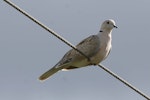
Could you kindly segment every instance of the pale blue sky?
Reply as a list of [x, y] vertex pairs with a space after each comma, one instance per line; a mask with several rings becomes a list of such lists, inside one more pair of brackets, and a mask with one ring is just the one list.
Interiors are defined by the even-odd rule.
[[[70, 48], [59, 40], [11, 7], [2, 0], [0, 2], [0, 28], [0, 69], [0, 98], [3, 100], [145, 100], [145, 99], [98, 67], [90, 66], [92, 67], [83, 68], [66, 72], [59, 72], [45, 82], [41, 83], [38, 78], [41, 74], [55, 65]], [[115, 20], [116, 24], [119, 28], [113, 30], [112, 37], [113, 35], [113, 41], [112, 43], [113, 47], [109, 57], [101, 63], [122, 77], [145, 93], [150, 96], [150, 68], [149, 64], [150, 60], [149, 54], [150, 48], [150, 27], [150, 16], [149, 7], [150, 1], [148, 0], [138, 0], [134, 1], [128, 0], [123, 1], [119, 0], [93, 0], [89, 1], [85, 0], [46, 0], [42, 1], [40, 0], [35, 2], [30, 0], [11, 0], [16, 4], [33, 16], [75, 45], [83, 39], [92, 34], [96, 34], [99, 30], [101, 23], [105, 20], [110, 18]]]

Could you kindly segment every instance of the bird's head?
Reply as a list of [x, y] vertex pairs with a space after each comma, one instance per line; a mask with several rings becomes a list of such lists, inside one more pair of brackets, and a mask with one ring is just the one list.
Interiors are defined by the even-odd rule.
[[101, 31], [105, 30], [106, 31], [110, 31], [114, 28], [117, 28], [116, 24], [115, 26], [115, 21], [111, 19], [107, 20], [106, 20], [102, 23], [101, 30]]

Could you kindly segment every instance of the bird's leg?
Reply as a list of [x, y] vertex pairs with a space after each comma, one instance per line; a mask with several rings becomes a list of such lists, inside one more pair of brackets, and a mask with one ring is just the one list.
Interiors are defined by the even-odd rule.
[[90, 57], [88, 61], [89, 63], [89, 65], [93, 65], [96, 66], [98, 64], [91, 62], [91, 61]]
[[93, 64], [95, 66], [98, 64]]
[[98, 64], [93, 63], [89, 63], [88, 65], [92, 65], [96, 66]]
[[87, 59], [89, 63], [91, 61], [92, 60], [88, 57]]

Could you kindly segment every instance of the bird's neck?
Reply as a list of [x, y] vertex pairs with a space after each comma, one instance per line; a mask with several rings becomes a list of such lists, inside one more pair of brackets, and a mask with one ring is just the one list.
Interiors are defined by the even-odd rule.
[[100, 37], [107, 37], [111, 38], [111, 34], [112, 30], [103, 30], [101, 29], [98, 33], [97, 35]]
[[111, 43], [112, 39], [111, 32], [113, 31], [102, 31], [102, 30], [98, 32], [97, 36], [99, 37], [101, 45], [105, 47], [110, 46], [111, 48]]

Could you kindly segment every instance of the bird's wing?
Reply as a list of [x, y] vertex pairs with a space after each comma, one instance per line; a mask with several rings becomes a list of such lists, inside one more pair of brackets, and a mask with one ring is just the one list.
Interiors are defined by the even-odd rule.
[[[97, 35], [94, 35], [90, 36], [82, 41], [78, 44], [77, 43], [76, 48], [82, 52], [87, 56], [90, 58], [91, 57], [95, 55], [98, 51], [100, 47], [100, 41], [98, 36]], [[64, 56], [56, 65], [56, 66], [60, 66], [67, 63], [73, 62], [80, 61], [84, 59], [88, 59], [85, 57], [77, 51], [73, 49], [71, 49], [71, 50], [67, 52]]]
[[[98, 36], [97, 35], [94, 35], [90, 36], [82, 41], [76, 46], [78, 50], [79, 50], [89, 57], [91, 57], [95, 55], [96, 54], [100, 47], [100, 40]], [[73, 51], [76, 52], [78, 51]], [[79, 54], [81, 55], [80, 52]]]
[[[56, 65], [46, 72], [39, 77], [40, 80], [44, 80], [46, 79], [58, 71], [62, 69], [72, 69], [77, 67], [73, 65], [73, 63], [83, 61], [81, 60], [88, 59], [81, 54], [75, 50], [73, 49], [72, 49], [66, 53], [63, 57]], [[89, 37], [80, 42], [77, 46], [76, 44], [76, 48], [82, 52], [90, 58], [91, 57], [95, 55], [98, 51], [100, 47], [100, 44], [99, 37], [95, 35], [93, 35]]]

